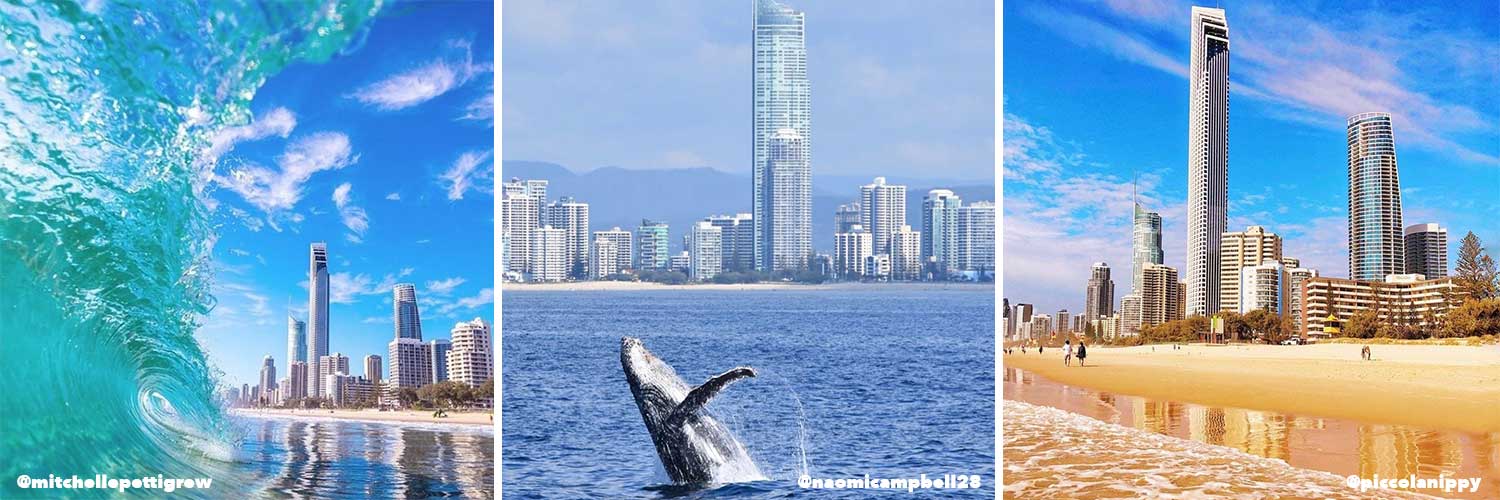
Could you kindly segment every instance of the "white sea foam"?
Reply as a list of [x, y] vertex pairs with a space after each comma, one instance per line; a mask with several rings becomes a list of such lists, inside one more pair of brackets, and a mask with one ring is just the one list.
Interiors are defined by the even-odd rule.
[[1235, 449], [1153, 433], [1109, 423], [1059, 409], [1010, 400], [1003, 401], [1003, 462], [1006, 498], [1096, 498], [1101, 497], [1172, 498], [1435, 498], [1420, 494], [1387, 490], [1362, 492], [1347, 486], [1343, 476], [1293, 467], [1280, 460], [1251, 455]]

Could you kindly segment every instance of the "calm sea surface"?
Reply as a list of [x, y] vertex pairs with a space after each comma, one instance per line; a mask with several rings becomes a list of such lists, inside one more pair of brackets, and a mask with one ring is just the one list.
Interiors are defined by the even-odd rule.
[[[800, 489], [796, 480], [804, 472], [814, 478], [897, 478], [957, 474], [982, 476], [982, 489], [943, 492], [945, 496], [994, 497], [994, 288], [977, 286], [950, 290], [873, 287], [853, 290], [504, 292], [503, 297], [503, 490], [508, 498], [586, 498], [783, 496], [810, 493], [831, 497], [864, 498], [894, 495], [888, 490], [809, 491]], [[714, 399], [709, 409], [734, 432], [769, 479], [689, 491], [670, 487], [619, 365], [620, 337], [637, 336], [692, 386], [734, 366], [754, 366], [760, 376], [735, 383]]]

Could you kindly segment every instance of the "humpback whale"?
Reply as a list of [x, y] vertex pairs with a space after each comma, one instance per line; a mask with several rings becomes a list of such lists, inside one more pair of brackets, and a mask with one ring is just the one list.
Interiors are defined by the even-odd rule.
[[673, 483], [680, 485], [704, 485], [716, 482], [716, 473], [725, 467], [743, 468], [759, 477], [759, 472], [743, 447], [723, 425], [702, 409], [706, 403], [731, 382], [757, 374], [751, 367], [738, 367], [713, 377], [701, 385], [690, 389], [672, 367], [645, 348], [639, 338], [623, 337], [621, 343], [621, 364], [631, 391], [663, 466]]

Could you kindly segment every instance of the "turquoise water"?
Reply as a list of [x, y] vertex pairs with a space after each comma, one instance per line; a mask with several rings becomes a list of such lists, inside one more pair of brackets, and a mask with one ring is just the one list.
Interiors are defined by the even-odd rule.
[[193, 160], [217, 128], [247, 122], [253, 93], [265, 80], [293, 61], [323, 61], [351, 43], [379, 9], [379, 1], [351, 1], [332, 9], [319, 2], [271, 2], [244, 6], [221, 2], [0, 2], [0, 224], [0, 352], [5, 356], [5, 382], [0, 385], [0, 497], [17, 497], [15, 478], [23, 474], [213, 477], [222, 488], [247, 486], [237, 465], [240, 435], [215, 400], [216, 377], [193, 335], [199, 320], [212, 309], [210, 251], [214, 236], [209, 220], [202, 167]]

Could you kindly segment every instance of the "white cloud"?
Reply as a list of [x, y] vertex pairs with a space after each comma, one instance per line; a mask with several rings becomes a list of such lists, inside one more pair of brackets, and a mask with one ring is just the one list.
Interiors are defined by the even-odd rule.
[[384, 323], [392, 321], [391, 317], [372, 316], [374, 317], [367, 317], [361, 320], [361, 323], [368, 324], [375, 324]]
[[489, 91], [473, 101], [465, 107], [464, 114], [459, 117], [460, 120], [483, 121], [487, 122], [492, 128], [494, 123], [494, 89], [493, 84], [489, 87]]
[[385, 196], [385, 200], [396, 201], [401, 200], [401, 195], [397, 192], [391, 192]]
[[[449, 46], [461, 50], [461, 57], [450, 59], [438, 59], [416, 68], [395, 74], [356, 90], [350, 97], [381, 111], [394, 111], [422, 104], [465, 84], [477, 74], [489, 72], [492, 68], [486, 64], [475, 64], [472, 59], [472, 53], [469, 41], [453, 41]], [[474, 112], [472, 104], [470, 112]]]
[[445, 295], [449, 294], [458, 286], [466, 281], [460, 277], [453, 277], [447, 279], [435, 281], [428, 281], [426, 284], [426, 292], [438, 295]]
[[439, 181], [448, 191], [447, 196], [449, 200], [461, 200], [465, 192], [472, 188], [488, 193], [492, 192], [491, 179], [493, 173], [492, 151], [470, 151], [462, 154], [451, 167], [439, 176]]
[[345, 182], [340, 185], [334, 190], [332, 198], [339, 212], [342, 223], [351, 231], [345, 238], [355, 243], [361, 242], [364, 233], [368, 227], [368, 218], [365, 210], [352, 204], [350, 192], [352, 188], [351, 183]]
[[201, 153], [199, 160], [201, 164], [212, 164], [225, 154], [232, 150], [237, 143], [258, 140], [273, 136], [286, 138], [298, 123], [295, 116], [288, 108], [276, 107], [253, 119], [251, 123], [244, 125], [224, 128], [211, 137], [209, 147]]
[[234, 248], [228, 251], [233, 255], [243, 257], [251, 255], [248, 251], [242, 249]]
[[479, 291], [475, 296], [460, 298], [454, 302], [440, 305], [437, 309], [442, 314], [449, 314], [461, 310], [468, 310], [476, 308], [480, 306], [493, 303], [493, 288], [486, 288]]
[[[378, 281], [365, 274], [353, 274], [344, 272], [334, 273], [329, 276], [329, 294], [331, 303], [355, 303], [360, 296], [372, 295], [389, 294], [396, 283], [413, 272], [412, 268], [405, 268], [395, 274], [387, 274]], [[303, 281], [301, 286], [306, 287], [308, 282]]]
[[347, 135], [336, 132], [319, 132], [299, 139], [289, 145], [277, 159], [278, 170], [250, 163], [246, 163], [230, 170], [227, 175], [213, 177], [218, 184], [240, 195], [245, 201], [269, 214], [293, 208], [303, 195], [303, 186], [315, 173], [327, 170], [338, 170], [357, 162], [358, 158], [353, 152]]

